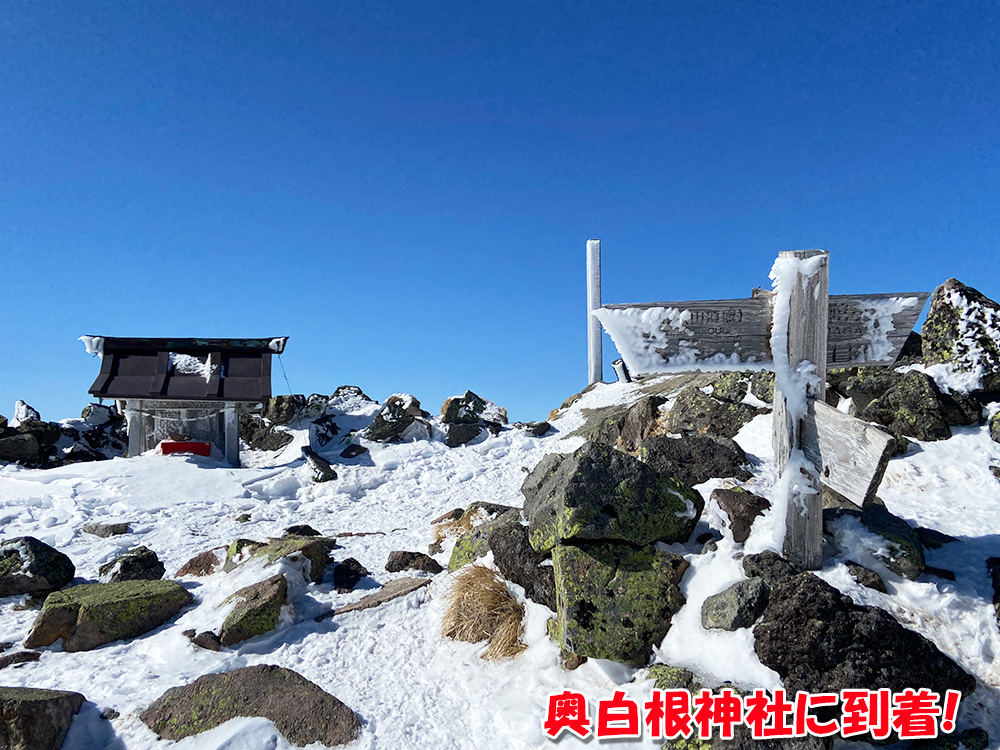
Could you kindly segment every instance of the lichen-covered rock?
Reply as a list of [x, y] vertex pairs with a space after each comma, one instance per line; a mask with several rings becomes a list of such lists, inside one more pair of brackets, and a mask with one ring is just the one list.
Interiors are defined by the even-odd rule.
[[362, 725], [351, 709], [336, 698], [292, 670], [270, 665], [258, 665], [220, 673], [204, 675], [188, 685], [169, 689], [140, 715], [140, 719], [162, 739], [178, 740], [209, 730], [234, 718], [245, 716], [261, 716], [271, 720], [288, 742], [301, 746], [319, 743], [325, 746], [336, 746], [353, 741], [360, 733]]
[[729, 524], [735, 543], [744, 543], [749, 536], [754, 520], [772, 505], [768, 500], [740, 487], [718, 488], [711, 493], [711, 499], [716, 501], [729, 518]]
[[773, 403], [775, 375], [773, 371], [758, 371], [751, 374], [750, 379], [750, 392], [757, 398], [766, 403]]
[[114, 641], [136, 637], [155, 629], [170, 619], [193, 599], [182, 586], [172, 581], [132, 581], [104, 584], [86, 584], [49, 594], [24, 644], [27, 648], [47, 646], [62, 638], [64, 651], [86, 651]]
[[75, 567], [70, 559], [64, 554], [33, 537], [17, 537], [0, 542], [0, 597], [25, 594], [44, 594], [60, 589], [71, 582], [75, 574]]
[[305, 396], [301, 394], [272, 396], [269, 400], [264, 411], [264, 417], [272, 424], [287, 425], [293, 421], [306, 402]]
[[371, 423], [363, 432], [364, 437], [370, 440], [378, 442], [384, 442], [398, 438], [415, 420], [419, 414], [419, 402], [412, 396], [408, 394], [394, 394], [387, 399]]
[[279, 574], [265, 580], [240, 589], [230, 596], [227, 601], [236, 601], [235, 606], [225, 619], [219, 634], [219, 639], [222, 646], [231, 646], [275, 629], [278, 625], [281, 608], [286, 601], [287, 589], [287, 581], [283, 575]]
[[686, 690], [692, 693], [698, 692], [705, 686], [699, 681], [694, 673], [686, 669], [657, 663], [650, 666], [647, 671], [646, 678], [654, 681], [653, 689], [660, 690]]
[[246, 561], [258, 550], [265, 546], [266, 543], [244, 538], [238, 538], [231, 543], [227, 548], [225, 558], [223, 565], [223, 571], [228, 573], [235, 569], [238, 565]]
[[410, 569], [423, 571], [435, 574], [442, 572], [443, 568], [435, 559], [424, 553], [408, 551], [391, 551], [385, 566], [386, 572], [399, 572]]
[[712, 396], [720, 400], [736, 403], [742, 402], [749, 390], [751, 372], [725, 372], [720, 374], [712, 388]]
[[905, 374], [902, 379], [864, 407], [855, 411], [859, 418], [885, 425], [891, 432], [925, 441], [950, 439], [952, 433], [945, 415], [948, 410], [941, 393], [934, 381], [924, 373], [914, 371]]
[[628, 408], [622, 405], [614, 405], [593, 409], [583, 409], [582, 414], [585, 418], [585, 423], [572, 433], [572, 436], [582, 437], [590, 442], [600, 443], [614, 447], [618, 446]]
[[310, 561], [310, 579], [314, 584], [322, 581], [325, 570], [330, 561], [329, 553], [338, 546], [335, 539], [326, 537], [284, 537], [280, 539], [273, 540], [252, 552], [250, 556], [264, 561], [265, 565], [272, 565], [282, 558], [295, 554], [300, 554]]
[[703, 604], [701, 612], [702, 628], [730, 631], [750, 627], [762, 614], [768, 602], [769, 588], [762, 578], [754, 577], [737, 583], [723, 591], [707, 598]]
[[[456, 570], [487, 554], [490, 550], [490, 533], [495, 525], [507, 523], [520, 523], [520, 509], [509, 508], [495, 517], [473, 526], [457, 538], [448, 565], [450, 571]], [[461, 518], [476, 513], [481, 513], [485, 516], [494, 515], [485, 509], [475, 509], [470, 505]], [[505, 506], [496, 506], [500, 508]]]
[[560, 644], [563, 654], [611, 660], [633, 665], [646, 664], [654, 645], [659, 643], [669, 630], [672, 616], [683, 606], [685, 600], [678, 584], [688, 564], [682, 557], [647, 546], [639, 548], [626, 544], [605, 543], [584, 545], [560, 544], [553, 549], [557, 617], [549, 622], [549, 634]]
[[144, 546], [140, 546], [128, 552], [114, 560], [99, 567], [99, 576], [101, 581], [105, 583], [113, 583], [134, 580], [157, 580], [163, 577], [165, 567], [153, 551]]
[[482, 432], [483, 428], [480, 424], [458, 423], [448, 425], [447, 429], [445, 442], [448, 447], [458, 447], [466, 444], [478, 438]]
[[649, 437], [640, 444], [638, 458], [660, 473], [667, 474], [683, 484], [691, 486], [704, 482], [711, 478], [734, 478], [741, 481], [750, 479], [752, 474], [746, 467], [750, 464], [750, 460], [736, 442], [729, 438], [713, 435], [688, 434], [677, 438], [662, 436]]
[[20, 687], [0, 687], [0, 748], [7, 750], [54, 750], [61, 747], [76, 714], [85, 700], [84, 696], [75, 692], [37, 689]]
[[766, 550], [760, 553], [744, 556], [742, 563], [743, 570], [748, 576], [762, 578], [771, 589], [782, 579], [802, 573], [801, 569], [771, 550]]
[[667, 418], [667, 430], [673, 433], [710, 433], [730, 438], [734, 437], [745, 424], [764, 411], [746, 404], [723, 401], [703, 393], [700, 389], [692, 386], [684, 388], [679, 394]]
[[358, 583], [371, 573], [354, 558], [348, 558], [335, 565], [333, 572], [333, 584], [338, 593], [347, 593], [353, 590]]
[[772, 588], [770, 601], [761, 621], [754, 628], [754, 648], [762, 663], [780, 674], [787, 692], [837, 692], [846, 688], [875, 690], [884, 687], [897, 692], [916, 685], [944, 694], [949, 689], [960, 690], [966, 697], [975, 690], [977, 681], [924, 637], [903, 627], [890, 614], [876, 607], [860, 606], [815, 575], [806, 573], [782, 579]]
[[571, 455], [543, 459], [521, 486], [526, 499], [524, 509], [529, 521], [529, 538], [536, 551], [546, 552], [561, 541], [620, 541], [642, 546], [655, 541], [686, 542], [705, 506], [700, 494], [669, 476], [659, 473], [635, 458], [602, 444], [587, 443]]
[[931, 297], [928, 315], [921, 331], [923, 356], [928, 364], [941, 363], [951, 364], [958, 370], [982, 373], [982, 388], [989, 391], [1000, 390], [1000, 306], [977, 290], [967, 286], [952, 277], [936, 288]]

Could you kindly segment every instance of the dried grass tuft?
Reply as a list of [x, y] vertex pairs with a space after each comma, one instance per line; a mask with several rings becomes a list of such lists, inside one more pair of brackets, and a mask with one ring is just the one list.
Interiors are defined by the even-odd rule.
[[434, 526], [434, 543], [442, 543], [447, 537], [456, 537], [460, 536], [475, 526], [480, 524], [488, 518], [488, 514], [481, 510], [478, 510], [471, 513], [465, 512], [460, 518], [445, 521]]
[[442, 634], [447, 638], [475, 643], [487, 640], [489, 645], [481, 658], [487, 659], [501, 659], [517, 657], [527, 647], [519, 641], [523, 630], [524, 607], [509, 591], [503, 580], [491, 569], [474, 563], [456, 575], [453, 584], [446, 597], [449, 603], [442, 622]]

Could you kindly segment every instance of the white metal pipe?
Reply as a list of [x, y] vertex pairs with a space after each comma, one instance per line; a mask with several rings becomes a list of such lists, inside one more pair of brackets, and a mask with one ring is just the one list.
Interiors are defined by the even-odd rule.
[[603, 382], [602, 326], [600, 322], [591, 312], [601, 307], [601, 244], [599, 239], [590, 239], [587, 243], [587, 306], [588, 328], [588, 384]]

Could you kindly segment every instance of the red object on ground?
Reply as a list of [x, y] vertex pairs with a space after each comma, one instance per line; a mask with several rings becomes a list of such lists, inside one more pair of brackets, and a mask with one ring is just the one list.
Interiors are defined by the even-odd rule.
[[165, 455], [173, 453], [192, 453], [203, 456], [210, 456], [211, 452], [211, 445], [209, 442], [191, 441], [171, 441], [165, 440], [160, 443], [162, 453]]

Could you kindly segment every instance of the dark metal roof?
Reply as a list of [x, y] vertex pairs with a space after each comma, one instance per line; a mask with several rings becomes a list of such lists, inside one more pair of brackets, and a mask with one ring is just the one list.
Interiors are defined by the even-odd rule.
[[216, 339], [126, 338], [104, 337], [102, 343], [102, 368], [89, 393], [101, 398], [259, 401], [271, 397], [271, 355], [283, 352], [287, 337], [264, 339]]

